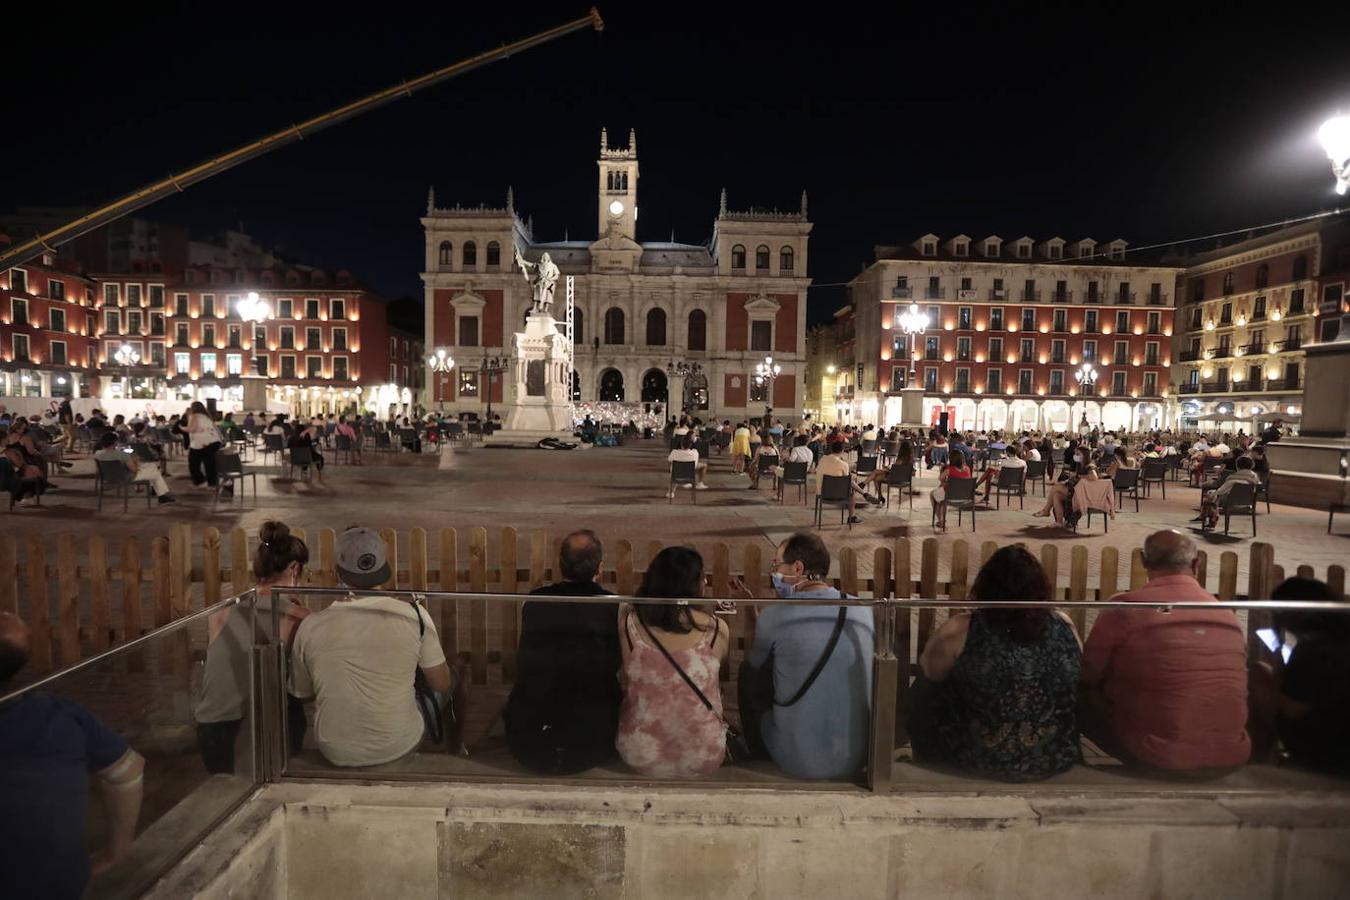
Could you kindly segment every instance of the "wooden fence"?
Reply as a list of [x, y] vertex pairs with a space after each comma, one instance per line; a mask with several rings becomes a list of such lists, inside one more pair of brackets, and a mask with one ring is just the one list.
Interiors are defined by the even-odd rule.
[[[143, 538], [57, 537], [54, 557], [43, 537], [0, 534], [0, 610], [20, 614], [33, 628], [31, 672], [38, 675], [64, 667], [252, 586], [250, 559], [256, 539], [237, 528], [225, 534], [208, 527], [194, 547], [190, 525], [173, 525], [168, 535], [151, 538], [146, 556]], [[395, 575], [385, 587], [417, 590], [522, 593], [555, 579], [561, 536], [502, 528], [492, 549], [485, 527], [468, 529], [414, 530], [399, 536], [392, 528], [382, 531]], [[945, 555], [936, 537], [919, 540], [900, 539], [862, 555], [848, 547], [838, 553], [836, 585], [848, 593], [866, 597], [899, 596], [965, 598], [976, 570], [999, 546], [992, 540], [976, 545], [957, 539]], [[491, 665], [504, 683], [514, 678], [520, 602], [463, 601], [431, 605], [447, 653], [469, 660], [475, 683], [485, 683]], [[1096, 600], [1142, 585], [1146, 579], [1139, 549], [1101, 548], [1094, 573], [1086, 546], [1045, 543], [1037, 554], [1056, 588], [1055, 599]], [[1250, 544], [1246, 590], [1239, 592], [1239, 555], [1234, 551], [1201, 555], [1201, 579], [1223, 600], [1266, 597], [1285, 574], [1268, 543]], [[714, 596], [729, 596], [728, 579], [739, 574], [752, 588], [767, 588], [769, 547], [763, 543], [747, 543], [736, 549], [718, 542], [704, 555]], [[607, 545], [602, 582], [619, 594], [632, 594], [643, 574], [634, 542], [622, 540]], [[309, 584], [336, 587], [335, 530], [320, 529], [311, 545]], [[935, 625], [935, 610], [923, 610], [917, 617], [917, 633], [901, 624], [906, 639], [919, 648]], [[736, 662], [750, 635], [744, 616], [731, 616]], [[1344, 595], [1345, 567], [1331, 565], [1323, 576], [1337, 593]], [[654, 540], [641, 549], [647, 562], [664, 546]], [[1087, 626], [1085, 610], [1072, 615], [1081, 634]], [[1311, 566], [1298, 566], [1297, 574], [1315, 576]]]

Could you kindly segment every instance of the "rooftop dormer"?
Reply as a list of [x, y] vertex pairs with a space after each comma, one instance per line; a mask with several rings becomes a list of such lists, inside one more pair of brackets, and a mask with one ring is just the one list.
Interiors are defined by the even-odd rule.
[[936, 257], [939, 240], [938, 236], [930, 233], [923, 236], [916, 240], [913, 245], [920, 255], [927, 257]]
[[1054, 237], [1042, 242], [1039, 246], [1040, 254], [1042, 258], [1052, 260], [1059, 260], [1063, 258], [1065, 242], [1062, 238]]
[[1000, 258], [1002, 254], [1002, 239], [996, 235], [990, 235], [984, 239], [981, 246], [982, 254], [985, 258], [993, 259]]
[[1014, 258], [1031, 260], [1034, 250], [1034, 242], [1032, 238], [1028, 236], [1024, 236], [1011, 243], [1011, 253]]
[[1074, 254], [1077, 258], [1084, 259], [1089, 259], [1095, 255], [1097, 243], [1094, 240], [1085, 238], [1075, 243], [1074, 248]]
[[949, 239], [944, 246], [947, 252], [955, 257], [970, 257], [970, 237], [962, 234]]
[[1109, 259], [1117, 261], [1124, 261], [1128, 242], [1122, 239], [1117, 238], [1106, 245], [1106, 253]]

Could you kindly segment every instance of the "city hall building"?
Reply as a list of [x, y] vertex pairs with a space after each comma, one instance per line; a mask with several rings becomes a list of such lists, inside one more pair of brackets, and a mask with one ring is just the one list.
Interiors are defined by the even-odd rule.
[[[425, 240], [425, 341], [428, 352], [443, 348], [456, 363], [448, 373], [428, 372], [427, 405], [451, 412], [486, 412], [487, 404], [506, 401], [505, 375], [483, 363], [510, 353], [512, 334], [521, 329], [532, 301], [529, 285], [514, 262], [515, 253], [534, 263], [546, 252], [561, 271], [553, 313], [562, 325], [566, 317], [566, 279], [573, 276], [574, 400], [662, 403], [713, 418], [757, 417], [772, 407], [776, 416], [799, 418], [803, 404], [809, 222], [804, 191], [798, 211], [730, 210], [724, 189], [709, 240], [700, 244], [637, 240], [639, 164], [635, 133], [630, 133], [627, 147], [613, 147], [602, 129], [597, 164], [597, 234], [592, 240], [536, 240], [531, 224], [518, 214], [509, 188], [504, 207], [437, 207], [433, 188], [422, 221]], [[782, 369], [772, 381], [756, 377], [755, 369], [768, 356]], [[678, 362], [698, 369], [685, 377], [672, 372]]]

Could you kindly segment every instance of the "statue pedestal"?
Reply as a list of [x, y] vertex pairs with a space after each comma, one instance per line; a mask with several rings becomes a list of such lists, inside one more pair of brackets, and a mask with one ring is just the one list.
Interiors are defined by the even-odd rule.
[[916, 385], [901, 389], [901, 428], [924, 430], [923, 412], [924, 388]]
[[258, 375], [246, 375], [241, 377], [242, 393], [241, 407], [243, 412], [260, 412], [264, 413], [268, 411], [266, 389], [269, 379]]
[[547, 314], [532, 313], [528, 316], [525, 331], [515, 333], [512, 343], [512, 362], [505, 376], [507, 389], [504, 427], [484, 442], [490, 444], [511, 444], [532, 443], [543, 437], [572, 435], [573, 427], [569, 394], [566, 338], [558, 332], [554, 318]]
[[1275, 502], [1325, 509], [1330, 504], [1350, 505], [1350, 381], [1344, 376], [1350, 369], [1350, 339], [1307, 346], [1305, 383], [1299, 437], [1286, 437], [1266, 447], [1272, 471], [1270, 498]]

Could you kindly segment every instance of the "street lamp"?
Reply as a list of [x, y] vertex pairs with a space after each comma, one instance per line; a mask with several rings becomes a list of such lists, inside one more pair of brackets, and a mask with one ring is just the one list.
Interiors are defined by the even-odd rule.
[[443, 406], [443, 393], [445, 377], [453, 368], [455, 364], [453, 359], [445, 348], [437, 348], [433, 353], [427, 357], [427, 366], [434, 374], [440, 376], [439, 382], [441, 390], [437, 391], [437, 402]]
[[1336, 179], [1335, 189], [1337, 194], [1345, 195], [1350, 187], [1350, 116], [1339, 114], [1324, 122], [1319, 129], [1318, 138], [1331, 163], [1332, 169]]
[[504, 357], [493, 357], [485, 357], [480, 363], [480, 372], [485, 376], [487, 397], [486, 421], [485, 425], [490, 428], [491, 416], [492, 390], [496, 375], [508, 369], [509, 361]]
[[899, 316], [897, 321], [900, 328], [908, 337], [908, 356], [909, 360], [908, 373], [906, 384], [910, 386], [914, 384], [916, 376], [915, 357], [915, 347], [916, 337], [924, 332], [930, 323], [928, 314], [915, 303], [911, 303], [907, 311]]
[[[1098, 378], [1098, 372], [1091, 363], [1084, 362], [1079, 369], [1075, 371], [1074, 376], [1080, 387], [1080, 396], [1086, 396], [1092, 389]], [[1088, 425], [1086, 413], [1086, 399], [1081, 423], [1082, 427]]]
[[130, 368], [138, 364], [140, 360], [140, 355], [135, 348], [128, 344], [123, 344], [115, 351], [114, 360], [125, 369], [123, 392], [123, 399], [130, 399], [131, 382], [130, 377]]
[[[701, 364], [697, 362], [690, 363], [683, 360], [669, 362], [666, 368], [668, 377], [686, 379], [692, 376], [697, 376], [701, 374], [702, 368]], [[684, 409], [687, 391], [681, 390], [681, 413]], [[668, 411], [671, 404], [668, 396]], [[687, 380], [682, 387], [687, 386]]]
[[[774, 381], [781, 372], [781, 366], [773, 362], [772, 356], [765, 356], [764, 361], [756, 365], [755, 373], [759, 381], [767, 385], [766, 419], [771, 420], [772, 416], [774, 389]], [[772, 422], [766, 422], [765, 427], [769, 426]]]
[[263, 321], [270, 317], [270, 308], [265, 300], [260, 297], [257, 292], [251, 291], [236, 303], [236, 310], [242, 320], [254, 323]]

